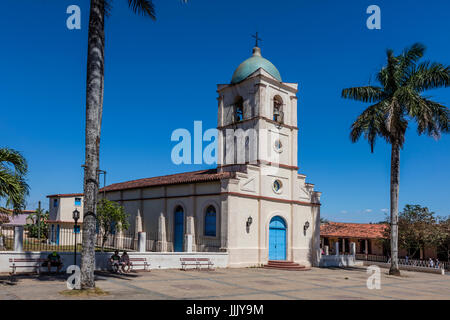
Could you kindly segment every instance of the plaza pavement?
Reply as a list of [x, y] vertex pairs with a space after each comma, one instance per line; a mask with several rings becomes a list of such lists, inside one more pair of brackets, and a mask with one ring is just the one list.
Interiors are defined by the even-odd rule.
[[[97, 280], [96, 285], [103, 290], [109, 292], [109, 296], [91, 297], [89, 299], [222, 299], [244, 300], [265, 299], [271, 300], [280, 299], [326, 299], [339, 300], [352, 299], [450, 299], [450, 276], [403, 271], [401, 277], [392, 277], [387, 274], [387, 269], [381, 269], [381, 289], [368, 290], [366, 283], [368, 275], [364, 267], [347, 269], [333, 269], [313, 268], [309, 271], [296, 271], [272, 270], [259, 268], [221, 269], [210, 271], [153, 270], [149, 272], [139, 272], [126, 275], [115, 275], [107, 273], [100, 273], [96, 275]], [[60, 292], [67, 289], [65, 281], [67, 275], [18, 276], [14, 282], [10, 282], [7, 275], [0, 276], [0, 300], [11, 299], [88, 299], [84, 298], [63, 296]]]

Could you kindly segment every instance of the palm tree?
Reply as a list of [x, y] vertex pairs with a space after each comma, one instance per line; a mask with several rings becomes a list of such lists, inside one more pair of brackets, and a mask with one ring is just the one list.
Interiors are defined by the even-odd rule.
[[20, 213], [25, 206], [25, 198], [29, 192], [29, 187], [25, 180], [28, 168], [26, 160], [18, 151], [8, 148], [0, 148], [0, 199], [6, 200], [6, 206], [12, 208], [14, 213]]
[[[101, 125], [103, 106], [104, 78], [104, 52], [105, 44], [104, 21], [105, 17], [110, 11], [112, 0], [91, 0], [89, 21], [88, 40], [87, 76], [86, 93], [86, 117], [85, 140], [84, 188], [83, 236], [82, 242], [83, 244], [81, 255], [81, 287], [85, 289], [95, 288], [94, 273], [95, 249], [96, 207], [98, 191], [99, 153]], [[154, 6], [151, 0], [128, 0], [129, 7], [137, 14], [141, 14], [155, 20], [155, 13]]]
[[425, 47], [421, 44], [415, 44], [405, 49], [402, 54], [395, 56], [392, 50], [387, 50], [387, 63], [377, 74], [377, 80], [380, 86], [370, 86], [350, 88], [342, 90], [342, 97], [372, 104], [356, 120], [351, 127], [350, 138], [354, 144], [363, 134], [370, 144], [372, 153], [377, 136], [385, 139], [391, 146], [390, 210], [391, 237], [391, 265], [389, 275], [399, 275], [398, 260], [398, 206], [399, 184], [400, 150], [403, 146], [405, 138], [405, 133], [410, 120], [414, 120], [417, 124], [417, 130], [419, 135], [424, 133], [437, 139], [444, 133], [449, 132], [449, 122], [450, 114], [448, 108], [422, 95], [425, 90], [449, 86], [450, 80], [450, 68], [439, 63], [432, 63], [428, 61], [418, 63], [425, 53]]

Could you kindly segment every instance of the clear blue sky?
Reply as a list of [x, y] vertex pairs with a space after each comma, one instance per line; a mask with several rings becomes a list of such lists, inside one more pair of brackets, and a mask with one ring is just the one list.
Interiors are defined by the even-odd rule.
[[[349, 139], [349, 126], [366, 105], [341, 99], [339, 94], [344, 87], [365, 85], [384, 62], [386, 47], [398, 51], [415, 42], [423, 42], [427, 47], [426, 57], [450, 65], [450, 4], [449, 0], [407, 1], [394, 0], [298, 1], [229, 0], [225, 1], [192, 0], [186, 6], [177, 0], [155, 0], [158, 20], [154, 22], [131, 13], [125, 0], [114, 0], [112, 14], [106, 23], [106, 72], [101, 151], [101, 168], [108, 171], [107, 183], [206, 168], [201, 165], [179, 166], [172, 164], [169, 154], [175, 143], [170, 141], [171, 132], [178, 127], [193, 130], [193, 121], [202, 120], [204, 129], [216, 127], [217, 115], [216, 84], [229, 82], [235, 68], [250, 55], [254, 40], [249, 36], [257, 30], [263, 39], [262, 54], [277, 66], [284, 81], [299, 83], [299, 171], [323, 193], [322, 216], [331, 220], [355, 222], [375, 222], [384, 219], [383, 209], [389, 208], [390, 148], [380, 140], [373, 155], [365, 140], [353, 145]], [[89, 0], [3, 0], [0, 4], [0, 32], [2, 43], [0, 54], [0, 92], [1, 96], [0, 145], [21, 150], [29, 162], [29, 183], [31, 187], [28, 208], [33, 210], [40, 199], [47, 208], [46, 194], [82, 192], [82, 165], [84, 158], [85, 94], [87, 31]], [[405, 147], [401, 154], [400, 207], [410, 203], [426, 206], [440, 215], [450, 214], [450, 139], [448, 135], [437, 141], [425, 136], [419, 137], [413, 126], [408, 129]], [[72, 4], [80, 5], [82, 13], [81, 30], [67, 30], [66, 25], [66, 8]], [[382, 30], [366, 29], [366, 8], [374, 3], [381, 7]], [[450, 89], [427, 92], [436, 100], [450, 107]]]

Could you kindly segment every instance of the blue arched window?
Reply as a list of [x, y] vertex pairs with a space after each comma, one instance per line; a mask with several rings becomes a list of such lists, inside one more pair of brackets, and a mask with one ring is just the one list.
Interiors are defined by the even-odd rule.
[[205, 216], [205, 222], [204, 227], [205, 225], [204, 234], [206, 236], [216, 236], [216, 210], [213, 206], [209, 206], [206, 211]]

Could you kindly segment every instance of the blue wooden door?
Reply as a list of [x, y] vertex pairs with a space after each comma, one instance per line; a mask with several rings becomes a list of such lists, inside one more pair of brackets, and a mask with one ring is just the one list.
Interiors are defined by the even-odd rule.
[[182, 252], [183, 250], [184, 227], [184, 213], [182, 208], [178, 207], [175, 212], [174, 223], [174, 251], [177, 252]]
[[279, 216], [275, 216], [271, 221], [269, 225], [269, 260], [286, 260], [286, 225], [283, 219]]
[[60, 237], [60, 225], [57, 225], [56, 234], [56, 244], [59, 245]]
[[51, 235], [50, 240], [52, 244], [55, 242], [55, 227], [52, 223], [51, 228]]

